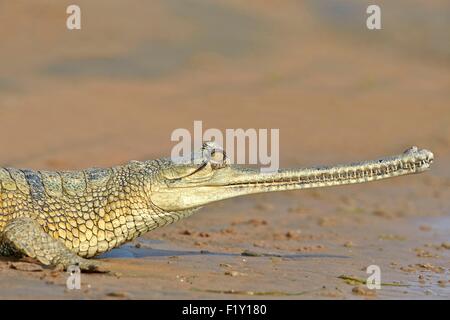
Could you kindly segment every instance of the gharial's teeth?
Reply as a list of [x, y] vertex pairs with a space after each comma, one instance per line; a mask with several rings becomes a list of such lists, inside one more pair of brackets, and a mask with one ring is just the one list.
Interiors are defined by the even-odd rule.
[[[406, 159], [404, 160], [397, 160], [380, 164], [369, 165], [365, 168], [358, 169], [340, 168], [330, 173], [324, 172], [310, 173], [309, 175], [290, 178], [287, 177], [284, 181], [278, 181], [290, 184], [303, 183], [301, 184], [326, 183], [342, 180], [363, 179], [375, 179], [385, 175], [395, 175], [402, 172], [398, 171], [407, 171], [409, 172], [416, 171], [429, 163], [428, 159]], [[270, 182], [265, 182], [261, 185], [265, 185]], [[261, 184], [260, 182], [255, 184]]]

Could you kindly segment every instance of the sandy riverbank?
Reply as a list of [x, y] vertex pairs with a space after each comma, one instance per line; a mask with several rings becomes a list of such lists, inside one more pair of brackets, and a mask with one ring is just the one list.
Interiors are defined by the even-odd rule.
[[[65, 6], [47, 3], [39, 7], [23, 2], [3, 4], [0, 13], [2, 47], [0, 54], [0, 165], [41, 169], [73, 169], [94, 166], [110, 166], [133, 159], [147, 159], [170, 155], [170, 133], [177, 128], [191, 129], [194, 120], [203, 120], [204, 128], [280, 128], [281, 167], [348, 162], [399, 153], [413, 144], [434, 151], [436, 160], [431, 172], [363, 185], [253, 196], [225, 201], [205, 208], [189, 219], [145, 235], [136, 242], [103, 258], [114, 273], [82, 275], [82, 291], [65, 291], [66, 274], [45, 269], [33, 272], [12, 269], [11, 262], [0, 258], [0, 298], [222, 298], [322, 298], [326, 299], [393, 298], [449, 298], [450, 184], [450, 44], [448, 40], [449, 19], [440, 17], [447, 3], [434, 1], [416, 5], [409, 16], [403, 9], [406, 0], [384, 5], [384, 28], [379, 34], [367, 33], [360, 15], [360, 1], [352, 1], [343, 9], [335, 11], [326, 1], [287, 2], [283, 7], [275, 4], [240, 4], [234, 1], [211, 2], [203, 1], [156, 1], [124, 10], [120, 1], [110, 1], [109, 8], [79, 0], [85, 19], [82, 31], [74, 34], [63, 29]], [[381, 267], [384, 287], [373, 295], [338, 276], [366, 277], [365, 268], [373, 263]]]

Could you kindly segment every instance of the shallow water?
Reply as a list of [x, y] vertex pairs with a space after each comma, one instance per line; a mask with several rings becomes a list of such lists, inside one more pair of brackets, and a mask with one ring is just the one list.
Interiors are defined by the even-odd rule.
[[[103, 258], [108, 259], [135, 258], [169, 257], [180, 256], [194, 256], [201, 255], [206, 257], [207, 260], [209, 256], [237, 257], [241, 257], [242, 253], [214, 252], [207, 250], [199, 250], [195, 251], [183, 250], [178, 249], [167, 243], [160, 241], [142, 239], [137, 242], [142, 245], [137, 248], [136, 245], [126, 244], [111, 251], [98, 256], [99, 260]], [[256, 257], [273, 257], [287, 259], [318, 258], [324, 259], [329, 258], [350, 258], [347, 256], [320, 254], [288, 254], [278, 253], [258, 252], [252, 251], [248, 256], [249, 258]], [[151, 247], [147, 246], [149, 244], [153, 244]]]

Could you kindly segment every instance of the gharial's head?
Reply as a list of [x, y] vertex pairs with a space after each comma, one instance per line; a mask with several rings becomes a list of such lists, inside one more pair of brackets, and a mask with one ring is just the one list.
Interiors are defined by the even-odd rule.
[[237, 196], [265, 192], [290, 190], [365, 182], [396, 176], [421, 172], [427, 170], [433, 161], [433, 155], [430, 151], [413, 147], [399, 155], [368, 161], [330, 167], [318, 167], [289, 170], [279, 170], [273, 173], [262, 173], [257, 169], [252, 169], [230, 164], [224, 151], [212, 142], [206, 142], [201, 150], [195, 153], [192, 158], [187, 161], [175, 161], [167, 160], [155, 175], [149, 190], [151, 202], [158, 207], [166, 211], [179, 211], [197, 208], [209, 203]]
[[194, 153], [188, 158], [183, 158], [172, 160], [167, 160], [154, 178], [152, 182], [150, 193], [150, 197], [153, 204], [166, 211], [178, 211], [200, 207], [208, 203], [248, 193], [243, 191], [238, 185], [233, 185], [241, 182], [250, 181], [252, 176], [259, 174], [259, 171], [230, 165], [230, 162], [226, 155], [225, 151], [213, 142], [205, 142], [200, 150]]

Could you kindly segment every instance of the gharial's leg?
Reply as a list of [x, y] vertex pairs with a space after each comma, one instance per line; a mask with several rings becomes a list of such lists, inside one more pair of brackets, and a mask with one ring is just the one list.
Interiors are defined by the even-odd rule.
[[4, 229], [0, 234], [0, 254], [4, 255], [27, 256], [35, 258], [45, 265], [62, 266], [66, 269], [71, 265], [78, 265], [81, 270], [90, 271], [97, 271], [99, 266], [98, 262], [81, 258], [67, 248], [63, 243], [47, 234], [37, 222], [30, 218], [23, 217], [11, 220], [6, 225]]

